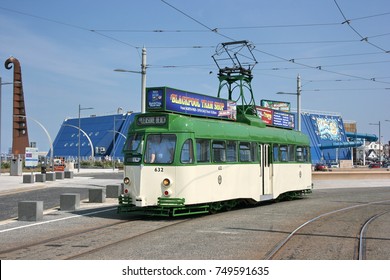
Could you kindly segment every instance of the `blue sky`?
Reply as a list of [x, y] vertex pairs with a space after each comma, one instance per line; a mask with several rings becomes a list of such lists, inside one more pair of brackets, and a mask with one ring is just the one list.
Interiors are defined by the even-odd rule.
[[[258, 62], [253, 71], [254, 78], [252, 84], [256, 100], [265, 99], [289, 101], [296, 108], [296, 97], [292, 95], [275, 95], [276, 91], [295, 92], [298, 72], [302, 79], [302, 109], [341, 113], [344, 120], [353, 120], [357, 122], [359, 132], [378, 134], [378, 125], [369, 125], [381, 121], [382, 142], [390, 140], [390, 113], [390, 75], [389, 70], [390, 54], [385, 52], [390, 49], [390, 3], [385, 0], [318, 0], [287, 0], [273, 1], [253, 0], [231, 1], [204, 0], [192, 1], [175, 0], [111, 1], [96, 1], [0, 0], [0, 75], [4, 82], [12, 82], [14, 72], [3, 68], [4, 61], [12, 55], [21, 62], [27, 115], [42, 123], [54, 139], [64, 119], [78, 116], [78, 105], [95, 109], [82, 112], [83, 116], [113, 114], [120, 107], [127, 111], [140, 111], [140, 74], [113, 72], [118, 68], [139, 71], [141, 62], [141, 50], [144, 45], [147, 50], [147, 86], [168, 86], [199, 93], [215, 96], [218, 88], [217, 69], [212, 57], [218, 44], [230, 40], [250, 40], [256, 47], [254, 53]], [[5, 84], [2, 88], [2, 152], [8, 151], [12, 140], [12, 86]], [[39, 150], [47, 150], [50, 144], [40, 126], [28, 120], [30, 141], [37, 141]]]

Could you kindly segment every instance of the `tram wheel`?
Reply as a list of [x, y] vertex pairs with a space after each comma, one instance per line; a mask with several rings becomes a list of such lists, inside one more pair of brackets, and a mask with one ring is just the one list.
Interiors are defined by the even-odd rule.
[[210, 203], [209, 212], [212, 214], [214, 214], [218, 212], [222, 209], [223, 206], [221, 202], [212, 202], [214, 203]]
[[237, 201], [235, 200], [228, 200], [230, 201], [225, 201], [224, 204], [224, 208], [228, 211], [232, 210], [233, 208], [237, 206]]

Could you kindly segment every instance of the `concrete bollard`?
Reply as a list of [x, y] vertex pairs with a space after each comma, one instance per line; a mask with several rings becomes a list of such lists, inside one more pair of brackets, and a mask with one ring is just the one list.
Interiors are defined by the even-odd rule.
[[21, 201], [19, 202], [18, 203], [18, 219], [21, 221], [39, 221], [43, 219], [43, 201]]
[[34, 183], [34, 175], [32, 174], [24, 174], [23, 177], [23, 183]]
[[74, 176], [74, 172], [72, 171], [64, 171], [64, 177], [68, 179], [73, 179]]
[[105, 202], [106, 196], [106, 190], [102, 188], [100, 190], [100, 188], [98, 189], [89, 189], [89, 202], [92, 203], [101, 203]]
[[46, 182], [46, 174], [35, 174], [35, 182]]
[[64, 171], [57, 171], [55, 172], [56, 178], [56, 179], [60, 180], [64, 179]]
[[79, 209], [80, 205], [80, 194], [78, 193], [65, 193], [60, 195], [60, 210], [63, 211], [75, 210]]
[[46, 181], [55, 181], [56, 179], [56, 174], [53, 172], [47, 172], [46, 175]]
[[118, 198], [118, 197], [121, 193], [121, 186], [119, 185], [107, 185], [106, 188], [106, 198]]

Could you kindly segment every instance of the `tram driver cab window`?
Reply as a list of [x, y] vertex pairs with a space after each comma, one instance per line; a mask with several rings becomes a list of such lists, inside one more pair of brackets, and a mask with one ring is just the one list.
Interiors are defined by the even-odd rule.
[[174, 158], [174, 153], [176, 142], [176, 136], [167, 134], [152, 134], [147, 136], [147, 141], [146, 148], [145, 163], [172, 163]]

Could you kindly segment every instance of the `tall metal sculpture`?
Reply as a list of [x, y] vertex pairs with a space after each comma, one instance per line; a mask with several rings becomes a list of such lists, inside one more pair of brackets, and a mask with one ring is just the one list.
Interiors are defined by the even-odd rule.
[[24, 98], [22, 81], [21, 68], [19, 61], [12, 56], [5, 61], [5, 69], [11, 69], [13, 63], [14, 67], [13, 92], [13, 131], [12, 152], [14, 156], [19, 155], [25, 155], [25, 148], [30, 146], [29, 145], [28, 130], [27, 123], [25, 105]]
[[[227, 99], [242, 103], [236, 107], [244, 113], [254, 113], [255, 100], [254, 100], [251, 83], [253, 77], [252, 74], [252, 70], [257, 63], [256, 59], [251, 51], [255, 48], [249, 41], [235, 41], [233, 42], [222, 43], [217, 46], [216, 53], [212, 56], [219, 69], [218, 77], [220, 82], [218, 93], [218, 97], [221, 97], [222, 93], [222, 89], [227, 88]], [[237, 93], [238, 91], [238, 95], [234, 96]]]

